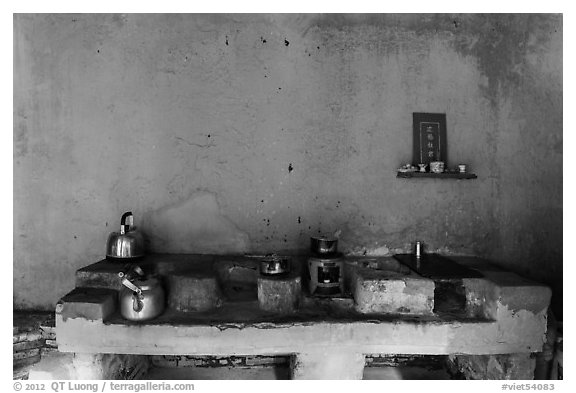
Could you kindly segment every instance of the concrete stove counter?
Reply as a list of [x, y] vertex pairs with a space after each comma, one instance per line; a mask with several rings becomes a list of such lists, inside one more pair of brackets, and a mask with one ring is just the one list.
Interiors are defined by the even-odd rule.
[[[361, 378], [365, 354], [461, 354], [478, 355], [501, 354], [526, 354], [541, 351], [546, 331], [546, 315], [551, 293], [548, 288], [497, 268], [478, 258], [459, 257], [453, 259], [483, 273], [483, 278], [463, 279], [459, 282], [466, 303], [461, 313], [438, 310], [431, 315], [364, 314], [355, 310], [353, 298], [320, 299], [304, 296], [299, 311], [290, 315], [279, 315], [259, 309], [257, 300], [241, 295], [242, 301], [227, 301], [218, 309], [195, 313], [184, 313], [169, 309], [161, 316], [149, 322], [136, 323], [123, 320], [115, 306], [119, 281], [116, 274], [124, 265], [103, 261], [78, 270], [76, 288], [60, 300], [56, 310], [57, 341], [61, 352], [157, 355], [293, 355], [293, 378]], [[194, 269], [200, 274], [211, 274], [212, 266], [222, 260], [237, 260], [239, 266], [249, 266], [249, 258], [188, 255], [152, 255], [138, 264], [161, 275]]]

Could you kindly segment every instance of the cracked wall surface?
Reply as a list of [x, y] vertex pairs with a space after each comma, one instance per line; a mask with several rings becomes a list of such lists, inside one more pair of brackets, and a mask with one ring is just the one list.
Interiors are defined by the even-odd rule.
[[[322, 15], [64, 14], [18, 14], [14, 15], [14, 306], [26, 308], [50, 308], [73, 286], [75, 270], [104, 257], [107, 233], [118, 229], [121, 213], [130, 210], [147, 234], [151, 252], [307, 252], [309, 234], [342, 229], [341, 251], [381, 255], [407, 251], [415, 240], [423, 241], [429, 251], [488, 256], [503, 266], [561, 288], [562, 262], [562, 21], [561, 15], [387, 15]], [[448, 165], [466, 163], [479, 179], [471, 181], [407, 180], [395, 178], [396, 168], [412, 159], [412, 112], [447, 113]]]

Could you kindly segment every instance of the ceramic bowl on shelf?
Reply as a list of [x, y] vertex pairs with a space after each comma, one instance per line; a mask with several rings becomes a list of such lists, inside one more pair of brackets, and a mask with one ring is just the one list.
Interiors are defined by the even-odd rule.
[[432, 161], [434, 162], [430, 162], [430, 171], [434, 173], [440, 173], [444, 172], [444, 169], [445, 163], [441, 161]]
[[398, 169], [397, 171], [401, 173], [416, 172], [417, 170], [417, 168], [416, 167], [411, 165], [412, 164], [406, 164], [399, 168]]

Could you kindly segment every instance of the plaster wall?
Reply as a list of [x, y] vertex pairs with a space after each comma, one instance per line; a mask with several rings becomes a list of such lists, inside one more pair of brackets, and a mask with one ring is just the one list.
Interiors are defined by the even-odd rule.
[[[415, 240], [423, 241], [429, 251], [487, 256], [508, 268], [553, 285], [557, 294], [562, 288], [562, 21], [561, 15], [248, 15], [94, 15], [52, 15], [16, 14], [14, 24], [14, 307], [53, 309], [55, 302], [74, 286], [74, 270], [104, 257], [107, 233], [118, 230], [120, 215], [130, 209], [147, 237], [149, 250], [159, 252], [221, 253], [268, 252], [305, 253], [312, 233], [342, 230], [341, 251], [382, 255], [408, 251]], [[466, 163], [479, 179], [464, 181], [396, 179], [395, 168], [412, 160], [412, 112], [447, 113], [448, 165]]]

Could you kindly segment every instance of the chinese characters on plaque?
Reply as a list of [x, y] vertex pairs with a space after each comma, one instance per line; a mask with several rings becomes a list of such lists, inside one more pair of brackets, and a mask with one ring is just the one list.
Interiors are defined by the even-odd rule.
[[439, 123], [434, 123], [422, 122], [420, 125], [420, 131], [421, 145], [423, 148], [421, 152], [420, 163], [428, 163], [432, 161], [441, 161], [440, 146], [441, 141], [439, 133]]
[[430, 162], [439, 161], [447, 162], [446, 139], [446, 115], [435, 113], [413, 113], [413, 165], [424, 164], [429, 164]]

